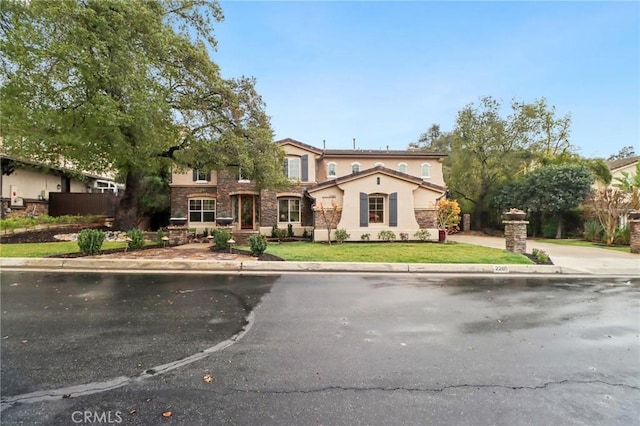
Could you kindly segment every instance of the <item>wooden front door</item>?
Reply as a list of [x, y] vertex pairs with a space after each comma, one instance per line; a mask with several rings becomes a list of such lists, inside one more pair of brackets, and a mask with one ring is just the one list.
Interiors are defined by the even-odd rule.
[[240, 229], [254, 229], [255, 209], [255, 196], [251, 195], [240, 195], [240, 207], [239, 205], [240, 213]]

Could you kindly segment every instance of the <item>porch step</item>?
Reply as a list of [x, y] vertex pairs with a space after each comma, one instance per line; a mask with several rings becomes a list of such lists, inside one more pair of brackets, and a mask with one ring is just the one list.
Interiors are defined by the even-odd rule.
[[234, 231], [232, 234], [233, 238], [235, 241], [237, 245], [249, 245], [248, 241], [251, 236], [259, 234], [259, 231], [251, 230], [243, 230], [239, 231]]

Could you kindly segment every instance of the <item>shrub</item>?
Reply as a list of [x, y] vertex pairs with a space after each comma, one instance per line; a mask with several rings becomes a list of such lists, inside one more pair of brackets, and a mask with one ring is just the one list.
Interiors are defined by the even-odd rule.
[[401, 241], [408, 241], [409, 237], [409, 234], [404, 232], [400, 232], [399, 236], [400, 236]]
[[392, 241], [396, 239], [396, 236], [394, 232], [389, 230], [383, 230], [378, 233], [377, 238], [388, 242]]
[[306, 227], [303, 231], [302, 238], [306, 239], [310, 239], [311, 238], [310, 234], [307, 230]]
[[208, 228], [205, 228], [202, 233], [202, 237], [205, 238], [207, 238], [209, 234], [209, 232]]
[[162, 229], [158, 229], [155, 240], [158, 243], [164, 243], [163, 238], [165, 235], [164, 231]]
[[103, 243], [105, 239], [105, 234], [102, 230], [92, 229], [83, 229], [79, 234], [77, 240], [78, 246], [82, 253], [87, 254], [97, 254], [100, 250]]
[[335, 236], [337, 243], [342, 243], [347, 240], [350, 236], [345, 229], [337, 229], [335, 232]]
[[543, 250], [541, 250], [534, 248], [532, 251], [532, 255], [536, 258], [539, 263], [546, 263], [550, 262], [550, 258], [547, 253]]
[[271, 233], [271, 237], [274, 238], [281, 240], [285, 238], [286, 236], [286, 230], [277, 228], [277, 224], [272, 227]]
[[601, 242], [604, 234], [604, 230], [600, 222], [596, 219], [588, 219], [584, 224], [584, 240], [592, 242]]
[[292, 238], [294, 237], [293, 226], [290, 222], [287, 226], [287, 236], [288, 238]]
[[267, 247], [267, 241], [264, 235], [260, 234], [250, 236], [249, 241], [250, 248], [253, 255], [258, 256], [264, 253]]
[[541, 231], [543, 238], [545, 238], [552, 239], [556, 237], [557, 229], [557, 219], [552, 219], [544, 220]]
[[365, 233], [363, 234], [362, 234], [360, 238], [361, 238], [362, 241], [369, 241], [370, 239], [370, 235], [369, 233]]
[[217, 248], [222, 250], [227, 249], [229, 245], [228, 241], [231, 239], [231, 235], [229, 231], [225, 229], [221, 228], [216, 228], [213, 232], [214, 241]]
[[630, 243], [630, 226], [628, 223], [626, 226], [617, 228], [615, 232], [614, 237], [613, 243], [617, 245], [629, 245]]
[[429, 231], [425, 229], [420, 229], [414, 233], [414, 237], [418, 238], [421, 241], [426, 241], [431, 235]]
[[144, 247], [144, 234], [142, 230], [136, 229], [132, 229], [126, 232], [126, 236], [130, 239], [127, 243], [127, 248], [132, 250], [139, 249]]

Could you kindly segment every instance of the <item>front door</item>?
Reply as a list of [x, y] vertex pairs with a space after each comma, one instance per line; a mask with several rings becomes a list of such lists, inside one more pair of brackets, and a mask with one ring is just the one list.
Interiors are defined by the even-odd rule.
[[240, 195], [240, 225], [241, 229], [254, 229], [255, 205], [255, 197], [252, 195]]

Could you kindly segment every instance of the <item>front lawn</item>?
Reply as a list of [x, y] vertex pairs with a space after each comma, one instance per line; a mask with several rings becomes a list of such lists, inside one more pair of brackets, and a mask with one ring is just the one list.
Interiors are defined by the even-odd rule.
[[[35, 243], [11, 244], [0, 244], [0, 257], [42, 257], [52, 255], [57, 255], [80, 252], [77, 241], [61, 241], [59, 242]], [[111, 249], [124, 248], [127, 242], [111, 242], [105, 241], [102, 246], [102, 250]]]
[[405, 243], [401, 242], [385, 243], [349, 243], [328, 245], [321, 243], [299, 242], [289, 242], [285, 243], [269, 243], [266, 252], [290, 261], [358, 262], [411, 263], [461, 263], [484, 264], [533, 264], [526, 256], [497, 249], [461, 243], [451, 242], [445, 244], [433, 243]]

